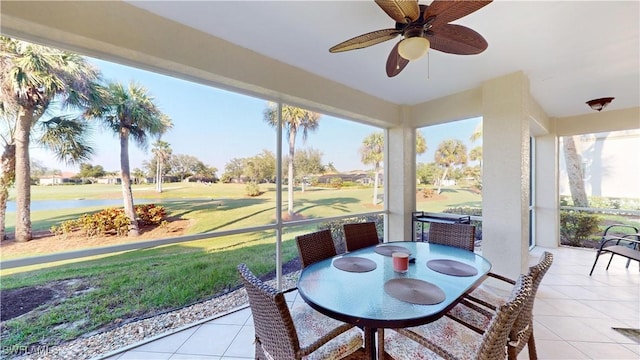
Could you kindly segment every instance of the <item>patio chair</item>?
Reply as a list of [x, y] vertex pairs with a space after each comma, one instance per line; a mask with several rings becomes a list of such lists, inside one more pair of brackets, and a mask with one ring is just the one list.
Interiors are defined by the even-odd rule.
[[443, 317], [434, 322], [419, 326], [386, 331], [385, 340], [385, 351], [395, 359], [434, 359], [438, 358], [451, 359], [504, 359], [506, 355], [505, 345], [512, 327], [518, 315], [531, 297], [532, 279], [527, 275], [520, 275], [508, 300], [498, 308], [485, 331], [477, 332], [448, 317]]
[[338, 321], [323, 315], [314, 310], [304, 303], [300, 303], [290, 310], [282, 292], [278, 292], [257, 278], [248, 268], [245, 264], [240, 264], [237, 268], [248, 295], [255, 329], [255, 358], [260, 360], [327, 359], [349, 359], [360, 358], [364, 353], [362, 331], [352, 325]]
[[[606, 228], [602, 236], [593, 265], [589, 274], [591, 276], [594, 270], [600, 255], [607, 253], [611, 253], [611, 256], [607, 265], [606, 269], [607, 271], [615, 254], [627, 258], [626, 268], [628, 268], [631, 260], [639, 261], [639, 272], [640, 270], [640, 233], [637, 227], [624, 224], [613, 224]], [[628, 234], [629, 229], [635, 232], [635, 234]], [[609, 243], [614, 243], [613, 245]]]
[[347, 251], [354, 251], [366, 247], [376, 245], [380, 243], [375, 223], [373, 222], [366, 222], [364, 223], [352, 223], [343, 225], [344, 234]]
[[301, 235], [296, 237], [296, 242], [303, 269], [304, 268], [313, 263], [337, 255], [335, 245], [332, 236], [331, 231], [327, 229], [328, 230], [323, 230], [312, 233]]
[[[545, 251], [536, 265], [530, 267], [527, 275], [532, 278], [532, 291], [531, 295], [518, 316], [509, 334], [507, 345], [508, 359], [516, 360], [518, 354], [528, 345], [528, 353], [531, 360], [537, 359], [536, 349], [533, 331], [533, 310], [536, 293], [541, 281], [553, 262], [553, 254]], [[486, 290], [481, 286], [477, 288], [449, 312], [447, 316], [468, 326], [483, 331], [489, 326], [490, 320], [497, 308], [505, 303], [507, 299]], [[489, 276], [511, 284], [515, 284], [514, 280], [489, 272]], [[475, 304], [480, 304], [484, 307], [479, 307]], [[486, 308], [492, 310], [487, 312]], [[468, 299], [475, 303], [470, 303]]]
[[428, 239], [430, 243], [452, 246], [471, 251], [474, 251], [475, 237], [475, 225], [453, 223], [455, 224], [447, 223], [437, 223], [435, 222], [430, 224]]

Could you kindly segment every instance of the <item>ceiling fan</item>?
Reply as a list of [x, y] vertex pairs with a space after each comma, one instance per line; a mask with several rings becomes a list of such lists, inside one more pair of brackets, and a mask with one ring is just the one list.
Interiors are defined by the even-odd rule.
[[451, 54], [466, 55], [478, 54], [485, 50], [488, 45], [485, 39], [477, 32], [464, 26], [448, 23], [472, 13], [489, 4], [493, 0], [483, 1], [457, 0], [435, 0], [429, 5], [419, 5], [417, 0], [375, 0], [376, 4], [389, 16], [396, 21], [395, 28], [379, 30], [360, 35], [329, 48], [329, 52], [334, 53], [364, 48], [390, 40], [400, 35], [404, 37], [392, 49], [387, 59], [386, 68], [387, 76], [392, 77], [398, 75], [410, 61], [417, 60], [426, 54], [429, 48]]

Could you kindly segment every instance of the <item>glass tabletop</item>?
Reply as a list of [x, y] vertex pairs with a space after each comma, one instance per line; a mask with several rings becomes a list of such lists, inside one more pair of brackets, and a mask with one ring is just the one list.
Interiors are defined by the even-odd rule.
[[[384, 256], [375, 251], [376, 247], [369, 247], [317, 262], [303, 269], [298, 282], [298, 292], [307, 303], [317, 310], [336, 319], [358, 325], [381, 328], [414, 326], [434, 321], [453, 305], [465, 293], [481, 282], [491, 268], [491, 264], [484, 258], [470, 251], [448, 246], [418, 242], [390, 242], [379, 246], [391, 245], [401, 246], [409, 250], [416, 261], [409, 264], [409, 270], [405, 273], [397, 273], [393, 269], [391, 256]], [[446, 300], [434, 305], [419, 305], [396, 299], [385, 292], [384, 285], [389, 279], [408, 278], [423, 280], [436, 285], [444, 291]], [[471, 266], [478, 270], [478, 274], [471, 276], [453, 276], [437, 272], [427, 267], [427, 262], [434, 259], [443, 259], [454, 260]], [[346, 256], [355, 256], [373, 260], [376, 264], [375, 270], [364, 272], [350, 272], [338, 269], [333, 264], [333, 260]]]

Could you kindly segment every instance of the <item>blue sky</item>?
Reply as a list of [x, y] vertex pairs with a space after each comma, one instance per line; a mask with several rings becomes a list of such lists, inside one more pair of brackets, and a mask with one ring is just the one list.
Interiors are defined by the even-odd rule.
[[[134, 81], [145, 87], [154, 98], [157, 105], [172, 119], [174, 126], [161, 138], [170, 144], [174, 154], [185, 154], [195, 156], [208, 165], [218, 168], [218, 176], [223, 173], [225, 164], [231, 159], [257, 155], [265, 149], [275, 152], [275, 130], [263, 121], [263, 111], [267, 105], [266, 100], [246, 96], [158, 74], [95, 59], [88, 60], [100, 69], [104, 78], [127, 84]], [[358, 151], [362, 140], [368, 135], [381, 129], [324, 115], [317, 130], [309, 135], [305, 144], [299, 135], [296, 144], [296, 149], [311, 147], [322, 151], [324, 164], [332, 162], [339, 171], [370, 168], [361, 163]], [[467, 140], [481, 119], [476, 118], [451, 124], [444, 124], [421, 129], [427, 141], [428, 152], [418, 157], [418, 162], [431, 162], [438, 145], [443, 140], [455, 138], [464, 141], [468, 148], [481, 144], [471, 144]], [[116, 136], [95, 125], [90, 140], [96, 151], [89, 163], [102, 166], [108, 171], [119, 171], [119, 144]], [[49, 154], [41, 149], [33, 148], [30, 157], [41, 162], [48, 168], [76, 172], [78, 167], [73, 165], [69, 166], [58, 162]], [[150, 149], [142, 150], [131, 144], [129, 150], [131, 169], [142, 168], [142, 162], [152, 157]]]

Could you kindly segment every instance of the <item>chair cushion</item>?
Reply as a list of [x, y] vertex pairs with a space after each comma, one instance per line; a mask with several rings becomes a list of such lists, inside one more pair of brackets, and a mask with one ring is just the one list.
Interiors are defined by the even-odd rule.
[[[301, 348], [307, 347], [334, 329], [344, 324], [344, 323], [324, 315], [311, 308], [305, 303], [300, 302], [295, 304], [291, 309], [292, 316], [298, 335]], [[340, 359], [354, 352], [363, 346], [363, 336], [361, 330], [355, 327], [341, 334], [312, 353], [302, 358], [307, 360], [322, 359]]]
[[[472, 309], [463, 304], [459, 304], [450, 310], [449, 314], [467, 323], [480, 329], [486, 329], [488, 326], [491, 319]], [[474, 297], [484, 301], [497, 307], [501, 306], [505, 303], [506, 299], [498, 295], [491, 291], [490, 287], [481, 286], [473, 290], [470, 295], [474, 296]]]
[[[431, 343], [436, 344], [457, 359], [472, 359], [478, 354], [482, 339], [481, 335], [458, 323], [446, 317], [444, 317], [436, 321], [425, 325], [407, 328], [421, 336]], [[439, 359], [442, 358], [415, 341], [404, 336], [392, 330], [385, 330], [385, 351], [395, 359]]]

